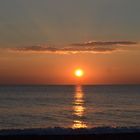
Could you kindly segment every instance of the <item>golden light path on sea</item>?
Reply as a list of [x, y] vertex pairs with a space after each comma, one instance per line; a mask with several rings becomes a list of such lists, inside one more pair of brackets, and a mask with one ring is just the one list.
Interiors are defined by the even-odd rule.
[[76, 86], [74, 97], [74, 100], [73, 113], [74, 114], [76, 119], [74, 119], [72, 128], [74, 129], [83, 128], [87, 128], [87, 126], [86, 122], [83, 121], [85, 120], [80, 119], [85, 115], [85, 111], [86, 109], [84, 105], [84, 94], [82, 90], [82, 86], [78, 85], [79, 86]]

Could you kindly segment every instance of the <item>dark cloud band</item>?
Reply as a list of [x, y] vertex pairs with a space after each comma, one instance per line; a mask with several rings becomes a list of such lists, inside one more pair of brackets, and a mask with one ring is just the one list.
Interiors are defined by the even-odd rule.
[[78, 43], [72, 44], [65, 46], [56, 46], [46, 45], [30, 46], [22, 47], [12, 48], [13, 51], [31, 52], [35, 52], [50, 53], [67, 54], [84, 53], [110, 53], [116, 51], [120, 51], [125, 49], [131, 46], [134, 46], [138, 44], [138, 42], [124, 41], [105, 42], [97, 41], [89, 41], [91, 42], [82, 43]]
[[90, 42], [80, 43], [76, 43], [71, 45], [74, 46], [109, 46], [112, 45], [110, 46], [114, 45], [118, 45], [122, 46], [127, 45], [136, 45], [137, 43], [138, 42], [126, 41], [88, 41]]

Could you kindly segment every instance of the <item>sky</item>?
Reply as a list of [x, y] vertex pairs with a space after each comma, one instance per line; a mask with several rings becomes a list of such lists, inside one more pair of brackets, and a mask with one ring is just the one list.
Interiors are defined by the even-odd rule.
[[78, 79], [74, 75], [74, 70], [78, 68], [83, 69], [85, 74], [79, 81], [83, 84], [140, 84], [140, 15], [139, 17], [140, 9], [140, 0], [62, 0], [0, 0], [0, 85], [27, 84], [76, 84]]

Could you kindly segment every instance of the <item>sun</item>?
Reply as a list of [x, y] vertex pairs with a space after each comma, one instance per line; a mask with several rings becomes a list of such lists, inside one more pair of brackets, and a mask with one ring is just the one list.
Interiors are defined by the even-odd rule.
[[75, 76], [78, 77], [82, 77], [84, 75], [84, 71], [81, 69], [76, 69], [75, 72]]

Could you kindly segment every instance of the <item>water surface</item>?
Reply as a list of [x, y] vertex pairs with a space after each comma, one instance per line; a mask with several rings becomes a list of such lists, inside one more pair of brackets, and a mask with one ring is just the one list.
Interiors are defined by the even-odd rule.
[[82, 128], [105, 127], [135, 127], [140, 126], [140, 86], [131, 85], [127, 86], [97, 86], [0, 86], [0, 129], [14, 129], [37, 128], [59, 127], [66, 128]]

